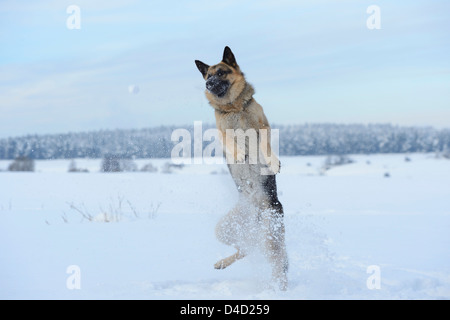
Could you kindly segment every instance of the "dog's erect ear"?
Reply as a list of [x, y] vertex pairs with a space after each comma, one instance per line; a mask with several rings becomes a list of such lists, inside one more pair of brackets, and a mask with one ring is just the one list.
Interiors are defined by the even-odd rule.
[[237, 65], [235, 57], [231, 50], [227, 45], [224, 50], [222, 63], [223, 62], [232, 67], [236, 69]]
[[210, 66], [198, 60], [195, 60], [195, 63], [199, 71], [202, 73], [203, 77], [205, 77]]

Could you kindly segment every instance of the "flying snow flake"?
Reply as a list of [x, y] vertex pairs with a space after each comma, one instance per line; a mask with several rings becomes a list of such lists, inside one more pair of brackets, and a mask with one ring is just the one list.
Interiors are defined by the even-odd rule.
[[140, 90], [139, 86], [133, 84], [128, 86], [128, 90], [130, 94], [138, 94]]

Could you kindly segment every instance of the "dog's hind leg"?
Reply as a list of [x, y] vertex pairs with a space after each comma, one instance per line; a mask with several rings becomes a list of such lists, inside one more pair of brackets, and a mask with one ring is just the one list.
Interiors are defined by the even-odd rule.
[[288, 260], [285, 242], [284, 209], [278, 199], [275, 175], [268, 175], [263, 182], [263, 186], [266, 197], [266, 202], [263, 201], [261, 216], [262, 227], [264, 235], [264, 242], [266, 255], [272, 267], [272, 278], [278, 285], [281, 290], [286, 290], [288, 281], [287, 282]]
[[228, 257], [217, 262], [214, 266], [217, 269], [223, 269], [240, 259], [246, 256], [245, 250], [243, 250], [242, 245], [246, 236], [248, 236], [248, 219], [243, 214], [242, 208], [239, 204], [234, 208], [225, 216], [220, 220], [216, 227], [215, 231], [217, 239], [223, 243], [234, 247], [238, 250], [236, 253]]
[[272, 279], [278, 286], [280, 290], [286, 290], [288, 282], [287, 278], [288, 266], [288, 259], [285, 242], [285, 231], [282, 206], [278, 202], [278, 205], [272, 207], [262, 213], [262, 228], [264, 236], [264, 241], [265, 253], [272, 267]]
[[280, 290], [286, 290], [288, 282], [287, 278], [288, 264], [288, 259], [285, 245], [284, 240], [284, 226], [277, 232], [270, 234], [272, 235], [267, 235], [265, 244], [266, 246], [266, 252], [269, 261], [272, 267], [272, 277], [273, 281], [277, 284]]

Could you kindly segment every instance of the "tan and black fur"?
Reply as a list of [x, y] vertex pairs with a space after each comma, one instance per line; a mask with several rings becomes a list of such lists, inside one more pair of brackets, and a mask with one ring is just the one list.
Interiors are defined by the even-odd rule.
[[[257, 103], [253, 96], [255, 92], [251, 84], [247, 82], [237, 63], [233, 53], [229, 47], [225, 47], [222, 61], [216, 65], [210, 66], [196, 59], [196, 65], [206, 81], [206, 96], [210, 104], [215, 110], [216, 125], [221, 135], [225, 155], [234, 162], [227, 161], [229, 170], [239, 192], [239, 202], [218, 224], [216, 228], [217, 239], [236, 248], [237, 252], [229, 257], [218, 261], [215, 265], [215, 269], [223, 269], [245, 256], [252, 248], [261, 246], [272, 266], [273, 277], [281, 289], [285, 290], [287, 286], [287, 276], [288, 262], [285, 244], [285, 231], [283, 217], [283, 207], [278, 199], [275, 174], [279, 172], [280, 163], [277, 157], [272, 153], [270, 145], [270, 126], [261, 106]], [[236, 130], [240, 129], [244, 131], [254, 129], [258, 134], [258, 163], [249, 162], [249, 141], [244, 144], [238, 144], [236, 139], [226, 135], [229, 129]], [[269, 131], [269, 139], [262, 139], [260, 128]], [[269, 174], [261, 174], [263, 169], [270, 169]]]

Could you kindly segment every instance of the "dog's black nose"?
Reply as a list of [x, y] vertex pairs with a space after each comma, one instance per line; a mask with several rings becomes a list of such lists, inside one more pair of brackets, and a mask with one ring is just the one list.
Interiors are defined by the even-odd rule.
[[211, 90], [214, 86], [212, 82], [208, 80], [206, 83], [206, 88], [209, 90]]
[[216, 86], [217, 84], [217, 80], [215, 76], [211, 77], [206, 81], [206, 87], [209, 91], [210, 90]]

